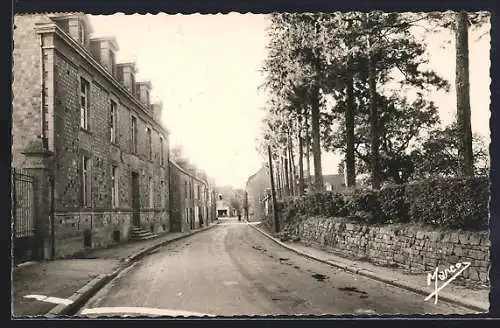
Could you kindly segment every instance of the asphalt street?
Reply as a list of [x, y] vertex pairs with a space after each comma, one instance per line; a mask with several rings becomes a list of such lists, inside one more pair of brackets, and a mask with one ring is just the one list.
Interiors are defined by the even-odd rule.
[[[85, 305], [84, 309], [108, 307], [133, 307], [162, 309], [228, 316], [238, 315], [363, 314], [464, 314], [472, 311], [440, 301], [436, 305], [431, 301], [425, 301], [421, 295], [367, 278], [303, 257], [281, 247], [244, 223], [233, 219], [227, 219], [214, 228], [172, 243], [158, 249], [124, 272], [104, 288]], [[96, 315], [105, 315], [97, 310]]]

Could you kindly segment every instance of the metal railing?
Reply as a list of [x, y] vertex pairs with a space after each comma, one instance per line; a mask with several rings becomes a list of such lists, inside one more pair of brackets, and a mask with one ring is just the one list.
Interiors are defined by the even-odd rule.
[[16, 239], [19, 238], [34, 237], [36, 232], [35, 217], [36, 208], [35, 197], [35, 187], [36, 181], [34, 177], [21, 170], [12, 168], [11, 177], [11, 194], [12, 208], [13, 234]]

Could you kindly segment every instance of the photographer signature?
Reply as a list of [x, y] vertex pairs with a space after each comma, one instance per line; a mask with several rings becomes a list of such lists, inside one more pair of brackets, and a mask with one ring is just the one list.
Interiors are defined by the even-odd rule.
[[[438, 298], [438, 293], [451, 282], [456, 279], [459, 275], [471, 265], [471, 262], [459, 262], [439, 272], [439, 267], [437, 267], [432, 274], [430, 273], [427, 274], [427, 286], [431, 285], [432, 281], [434, 281], [434, 291], [425, 298], [425, 301], [427, 301], [433, 297], [435, 298], [435, 304], [437, 304]], [[442, 285], [438, 286], [438, 280], [445, 281]], [[449, 275], [453, 275], [449, 279], [448, 278]]]

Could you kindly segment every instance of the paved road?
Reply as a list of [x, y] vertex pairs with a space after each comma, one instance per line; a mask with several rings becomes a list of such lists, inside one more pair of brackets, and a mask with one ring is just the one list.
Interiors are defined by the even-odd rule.
[[168, 309], [227, 316], [242, 315], [354, 314], [359, 313], [394, 314], [437, 313], [441, 314], [468, 313], [472, 311], [440, 301], [436, 306], [431, 301], [425, 302], [423, 296], [347, 272], [303, 257], [284, 249], [244, 223], [229, 219], [212, 229], [162, 247], [141, 261], [102, 290], [87, 304], [85, 308], [106, 307], [139, 307]]

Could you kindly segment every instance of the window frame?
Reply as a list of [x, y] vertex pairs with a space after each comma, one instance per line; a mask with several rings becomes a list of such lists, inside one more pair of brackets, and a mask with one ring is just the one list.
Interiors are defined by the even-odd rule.
[[133, 115], [131, 115], [131, 151], [133, 154], [137, 154], [138, 147], [137, 142], [138, 141], [137, 134], [138, 130], [137, 126], [138, 122], [137, 117]]
[[166, 201], [165, 186], [165, 182], [166, 181], [162, 180], [160, 182], [160, 204], [161, 208], [165, 208], [166, 206]]
[[81, 172], [81, 206], [84, 207], [90, 207], [91, 192], [91, 188], [90, 184], [91, 180], [90, 178], [91, 170], [91, 158], [85, 155], [83, 157], [82, 155]]
[[85, 45], [87, 40], [86, 36], [86, 32], [85, 25], [81, 22], [79, 22], [79, 33], [80, 43], [83, 45]]
[[148, 151], [148, 155], [147, 155], [149, 160], [151, 160], [153, 159], [152, 152], [152, 128], [148, 126], [147, 128], [146, 126], [147, 141]]
[[118, 103], [112, 99], [110, 101], [110, 142], [113, 144], [117, 144], [118, 138], [117, 128], [118, 124]]
[[[89, 130], [89, 113], [90, 83], [85, 76], [80, 76], [79, 86], [79, 90], [80, 120], [80, 128], [85, 130]], [[84, 100], [85, 104], [82, 104], [82, 100]]]
[[118, 195], [119, 197], [118, 189], [119, 185], [119, 181], [118, 166], [116, 165], [112, 165], [111, 168], [111, 192], [112, 208], [118, 208], [119, 206], [119, 200]]
[[154, 208], [154, 180], [152, 176], [149, 176], [148, 183], [148, 187], [149, 201], [148, 199], [149, 204], [149, 208]]
[[163, 166], [165, 165], [164, 156], [164, 140], [163, 136], [160, 135], [160, 165]]

